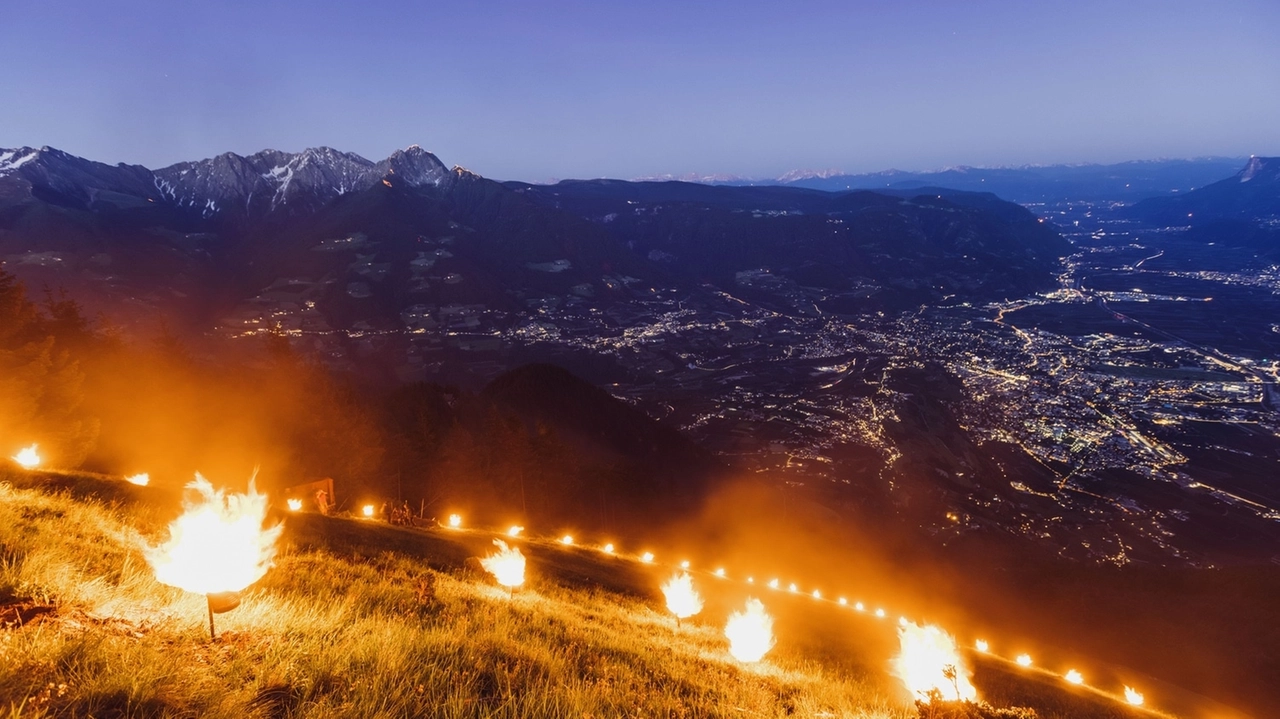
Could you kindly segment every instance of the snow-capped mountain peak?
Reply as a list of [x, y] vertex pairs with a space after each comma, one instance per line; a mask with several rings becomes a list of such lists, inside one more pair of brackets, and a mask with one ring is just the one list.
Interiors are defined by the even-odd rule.
[[1271, 180], [1280, 179], [1280, 158], [1251, 156], [1246, 165], [1238, 175], [1238, 182], [1248, 182], [1257, 178], [1265, 178]]
[[777, 178], [778, 183], [786, 183], [814, 179], [826, 179], [846, 174], [838, 168], [830, 168], [822, 170], [811, 170], [807, 169], [790, 171]]
[[414, 186], [439, 186], [449, 174], [446, 166], [434, 155], [415, 144], [401, 150], [397, 150], [376, 166], [380, 176], [373, 178], [375, 182], [393, 174], [398, 181]]
[[[156, 185], [170, 199], [180, 205], [190, 207], [206, 207], [210, 199], [218, 209], [243, 205], [246, 210], [261, 205], [268, 211], [289, 207], [312, 207], [329, 202], [341, 195], [370, 188], [391, 174], [411, 186], [438, 185], [447, 173], [443, 164], [434, 156], [415, 144], [404, 150], [398, 150], [385, 160], [375, 163], [359, 155], [321, 146], [293, 153], [267, 149], [246, 157], [228, 153], [206, 160], [178, 164], [156, 171]], [[205, 215], [219, 210], [205, 209]]]

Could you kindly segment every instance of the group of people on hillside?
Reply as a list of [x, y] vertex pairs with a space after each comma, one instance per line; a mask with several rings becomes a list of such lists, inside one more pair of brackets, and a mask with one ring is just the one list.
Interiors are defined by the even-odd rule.
[[416, 522], [415, 516], [407, 501], [403, 501], [399, 506], [389, 503], [384, 502], [382, 506], [380, 516], [388, 521], [391, 525], [410, 526], [414, 526]]

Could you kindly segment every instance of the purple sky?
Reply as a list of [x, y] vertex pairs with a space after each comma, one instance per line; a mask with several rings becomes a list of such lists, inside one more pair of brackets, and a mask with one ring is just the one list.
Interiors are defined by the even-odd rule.
[[791, 169], [836, 167], [852, 172], [968, 165], [1111, 161], [1211, 155], [1280, 154], [1280, 2], [1273, 0], [1158, 1], [923, 0], [675, 2], [554, 1], [498, 2], [217, 0], [198, 4], [166, 0], [6, 0], [0, 27], [0, 147], [51, 145], [93, 159], [158, 166], [216, 154], [327, 145], [378, 159], [413, 142], [489, 177], [533, 180], [691, 172], [775, 176]]

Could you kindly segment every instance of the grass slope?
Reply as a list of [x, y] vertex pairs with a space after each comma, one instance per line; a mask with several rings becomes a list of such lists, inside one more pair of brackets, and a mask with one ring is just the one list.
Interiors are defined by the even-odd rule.
[[[246, 594], [242, 607], [218, 617], [219, 639], [208, 640], [204, 598], [157, 584], [139, 550], [145, 539], [156, 541], [178, 509], [174, 494], [87, 475], [0, 475], [0, 702], [0, 715], [11, 717], [392, 717], [909, 717], [916, 712], [886, 666], [896, 644], [889, 626], [824, 608], [802, 607], [802, 598], [764, 597], [777, 618], [778, 645], [761, 666], [743, 667], [728, 656], [721, 630], [728, 611], [741, 604], [746, 589], [712, 587], [713, 580], [698, 580], [709, 596], [705, 611], [678, 629], [662, 609], [656, 589], [669, 570], [535, 540], [519, 542], [529, 559], [529, 586], [510, 598], [468, 559], [490, 551], [492, 535], [474, 531], [410, 530], [355, 520], [291, 514], [277, 565]], [[985, 662], [978, 665], [981, 690], [992, 696], [1015, 696], [1047, 718], [1150, 716]]]

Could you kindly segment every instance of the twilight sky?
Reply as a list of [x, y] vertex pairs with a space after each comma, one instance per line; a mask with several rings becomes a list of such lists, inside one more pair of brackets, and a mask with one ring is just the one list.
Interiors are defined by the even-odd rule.
[[429, 0], [221, 0], [198, 3], [161, 0], [5, 0], [0, 32], [0, 147], [50, 145], [97, 160], [160, 166], [230, 151], [246, 154], [268, 147], [291, 151], [324, 144], [376, 159], [416, 142], [442, 158], [494, 178], [532, 180], [693, 172], [772, 176], [797, 168], [839, 168], [851, 172], [972, 165], [1107, 161], [1212, 155], [1280, 154], [1280, 3], [1275, 0], [1057, 0], [848, 0], [837, 2], [778, 0], [615, 2], [611, 0], [433, 2]]

